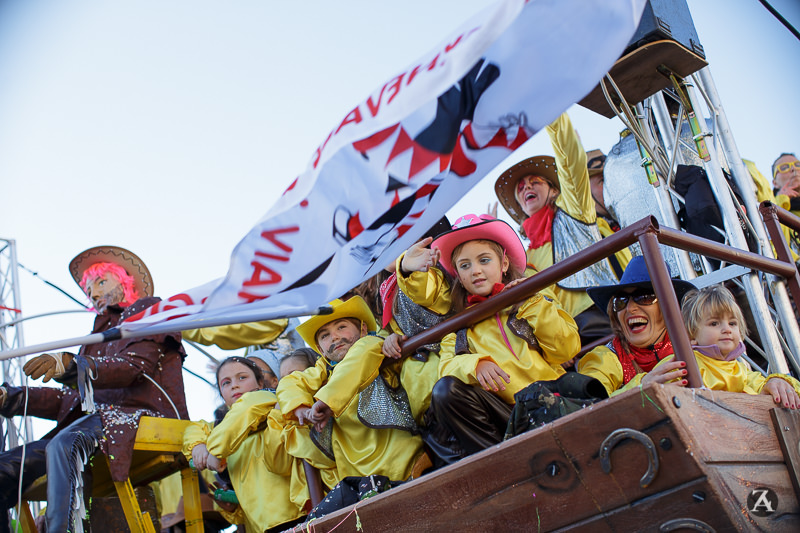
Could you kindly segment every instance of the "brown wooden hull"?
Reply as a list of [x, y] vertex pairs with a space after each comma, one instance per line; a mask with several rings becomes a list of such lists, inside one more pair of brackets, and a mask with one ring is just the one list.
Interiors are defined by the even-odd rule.
[[[644, 389], [629, 392], [525, 434], [380, 495], [312, 522], [310, 531], [356, 531], [359, 520], [363, 531], [690, 531], [800, 531], [800, 505], [769, 413], [773, 404], [770, 397], [654, 385]], [[747, 499], [753, 488], [771, 488], [779, 498], [776, 510], [768, 516], [758, 517], [748, 511]], [[601, 454], [601, 447], [617, 436], [617, 442]], [[602, 467], [604, 455], [611, 466], [607, 474]], [[650, 467], [653, 479], [641, 481]], [[652, 449], [659, 466], [648, 455], [648, 446]]]

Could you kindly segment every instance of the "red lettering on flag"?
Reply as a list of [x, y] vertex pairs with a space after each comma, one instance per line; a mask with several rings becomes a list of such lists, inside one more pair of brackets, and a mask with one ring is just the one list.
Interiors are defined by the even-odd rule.
[[287, 256], [280, 256], [259, 251], [256, 251], [254, 255], [258, 257], [280, 261], [285, 262], [289, 261], [290, 258]]
[[404, 77], [405, 73], [399, 75], [393, 79], [387, 84], [389, 89], [390, 94], [387, 100], [387, 104], [390, 104], [400, 91], [403, 77]]
[[348, 124], [353, 123], [357, 124], [362, 121], [362, 117], [360, 109], [356, 107], [348, 114], [336, 130], [335, 134], [338, 134], [343, 127]]
[[373, 100], [372, 95], [369, 96], [366, 102], [372, 117], [376, 116], [379, 109], [384, 91], [388, 84], [385, 84], [381, 89], [378, 98], [377, 103], [374, 103]]
[[254, 270], [250, 279], [242, 283], [243, 286], [254, 286], [269, 285], [279, 283], [282, 279], [281, 275], [267, 266], [257, 261], [253, 261], [250, 263]]
[[276, 246], [280, 249], [286, 252], [290, 252], [293, 250], [290, 246], [279, 241], [276, 236], [280, 234], [289, 233], [295, 233], [299, 231], [299, 226], [290, 226], [292, 227], [283, 228], [272, 230], [266, 230], [261, 233], [261, 237], [267, 240]]

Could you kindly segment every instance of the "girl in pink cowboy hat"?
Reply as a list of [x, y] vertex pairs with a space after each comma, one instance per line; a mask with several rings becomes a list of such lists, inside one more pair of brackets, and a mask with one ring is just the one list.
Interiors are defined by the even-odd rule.
[[[426, 441], [442, 463], [451, 463], [465, 456], [502, 441], [516, 392], [535, 381], [556, 379], [565, 372], [561, 364], [575, 356], [581, 346], [575, 322], [545, 290], [524, 301], [499, 312], [494, 316], [443, 338], [441, 345], [440, 377], [433, 389], [431, 407], [426, 416]], [[431, 244], [441, 265], [454, 279], [451, 295], [452, 311], [457, 312], [495, 295], [519, 281], [525, 268], [525, 250], [515, 231], [505, 222], [486, 215], [467, 215], [458, 219], [451, 230], [442, 234]]]

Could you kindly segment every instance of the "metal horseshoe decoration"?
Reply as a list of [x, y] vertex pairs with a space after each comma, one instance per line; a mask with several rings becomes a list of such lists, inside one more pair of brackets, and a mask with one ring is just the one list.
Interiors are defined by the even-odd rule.
[[679, 518], [664, 523], [660, 526], [659, 531], [661, 533], [666, 533], [682, 529], [688, 529], [705, 533], [716, 533], [714, 528], [705, 522], [696, 519], [688, 518]]
[[622, 428], [614, 431], [608, 435], [601, 445], [599, 455], [603, 471], [608, 475], [611, 471], [610, 452], [619, 442], [627, 438], [637, 441], [643, 445], [647, 451], [648, 459], [648, 468], [640, 481], [640, 486], [644, 488], [650, 485], [657, 475], [659, 467], [659, 461], [656, 446], [650, 437], [639, 431], [627, 428]]

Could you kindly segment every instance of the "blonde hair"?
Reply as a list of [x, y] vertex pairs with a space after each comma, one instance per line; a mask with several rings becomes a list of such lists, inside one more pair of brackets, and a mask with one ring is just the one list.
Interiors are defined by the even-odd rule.
[[[466, 309], [467, 305], [467, 298], [469, 294], [465, 287], [461, 283], [457, 273], [454, 277], [451, 292], [451, 312], [456, 313]], [[480, 242], [490, 247], [496, 254], [498, 259], [502, 261], [503, 257], [506, 257], [504, 248], [498, 243], [494, 241], [485, 239], [473, 239], [475, 240], [466, 241], [455, 247], [451, 255], [451, 262], [456, 263], [452, 259], [456, 258], [466, 244], [470, 242]], [[514, 267], [509, 259], [509, 267], [502, 277], [502, 283], [507, 284], [515, 279], [522, 278], [523, 274]]]
[[695, 338], [705, 320], [712, 316], [732, 315], [738, 322], [742, 336], [746, 336], [748, 332], [746, 323], [742, 312], [732, 293], [722, 285], [715, 285], [696, 290], [692, 290], [684, 297], [681, 311], [684, 322], [691, 338]]

